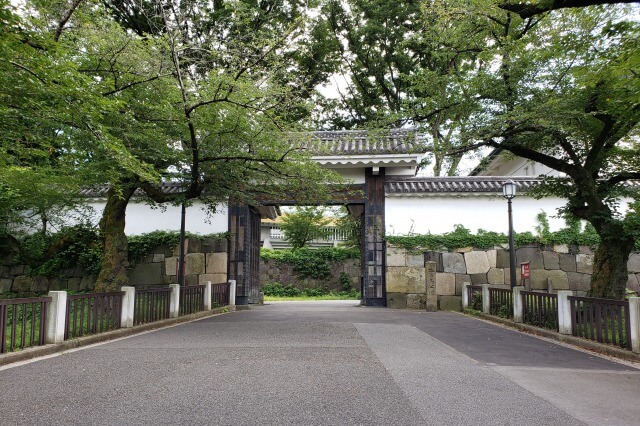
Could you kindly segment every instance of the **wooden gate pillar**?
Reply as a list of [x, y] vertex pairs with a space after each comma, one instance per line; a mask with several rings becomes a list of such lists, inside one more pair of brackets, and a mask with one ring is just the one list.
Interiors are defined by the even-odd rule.
[[236, 300], [236, 305], [245, 305], [258, 302], [259, 284], [260, 238], [260, 214], [251, 207], [231, 204], [229, 208], [229, 229], [230, 235], [228, 247], [228, 280], [235, 280], [237, 285]]
[[385, 281], [386, 259], [386, 245], [384, 241], [385, 221], [385, 168], [376, 169], [375, 174], [373, 168], [367, 168], [365, 174], [366, 198], [365, 202], [362, 244], [362, 295], [364, 304], [368, 306], [386, 306], [386, 285]]

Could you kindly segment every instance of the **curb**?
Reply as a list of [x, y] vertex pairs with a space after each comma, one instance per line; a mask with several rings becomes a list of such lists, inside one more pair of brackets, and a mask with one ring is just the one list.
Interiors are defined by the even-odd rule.
[[0, 366], [29, 360], [35, 358], [64, 352], [68, 350], [125, 337], [131, 336], [145, 332], [168, 327], [179, 324], [198, 320], [227, 313], [236, 311], [236, 306], [225, 306], [227, 307], [216, 308], [209, 311], [202, 311], [192, 314], [153, 322], [139, 325], [129, 328], [122, 328], [93, 335], [85, 336], [57, 343], [32, 347], [0, 355]]
[[577, 337], [570, 335], [564, 335], [554, 331], [537, 327], [522, 323], [517, 323], [510, 320], [481, 313], [468, 314], [460, 311], [460, 314], [470, 317], [479, 318], [488, 322], [496, 323], [511, 328], [527, 333], [570, 344], [586, 350], [632, 362], [640, 363], [640, 353], [632, 352], [628, 350]]

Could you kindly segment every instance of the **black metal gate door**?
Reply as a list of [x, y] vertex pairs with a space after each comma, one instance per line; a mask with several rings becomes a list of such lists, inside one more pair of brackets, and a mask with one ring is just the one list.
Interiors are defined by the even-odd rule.
[[236, 304], [243, 305], [258, 302], [259, 284], [260, 238], [260, 214], [252, 207], [231, 205], [229, 215], [229, 230], [230, 234], [228, 256], [228, 279], [236, 281]]

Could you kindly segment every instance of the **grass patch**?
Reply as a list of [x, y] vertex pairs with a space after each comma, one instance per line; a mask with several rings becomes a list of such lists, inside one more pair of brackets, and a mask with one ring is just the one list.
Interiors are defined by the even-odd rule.
[[341, 292], [337, 293], [330, 293], [322, 295], [310, 296], [305, 295], [293, 296], [269, 296], [265, 295], [264, 300], [265, 302], [274, 301], [303, 301], [326, 300], [360, 300], [360, 295], [358, 294], [356, 295], [348, 293]]

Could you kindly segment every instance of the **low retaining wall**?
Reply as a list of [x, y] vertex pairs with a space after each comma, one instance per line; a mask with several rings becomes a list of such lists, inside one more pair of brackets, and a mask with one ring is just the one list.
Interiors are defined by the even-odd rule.
[[[58, 277], [49, 278], [29, 276], [25, 265], [14, 265], [12, 266], [0, 266], [0, 294], [12, 292], [20, 295], [59, 290], [82, 291], [91, 291], [94, 287], [97, 278], [78, 266], [66, 270]], [[185, 284], [190, 285], [203, 284], [208, 281], [215, 283], [227, 282], [227, 240], [221, 240], [208, 238], [202, 239], [194, 239], [190, 238], [185, 240]], [[148, 287], [166, 285], [177, 282], [177, 266], [179, 247], [160, 246], [156, 248], [129, 271], [130, 285], [136, 287]]]
[[[387, 268], [386, 275], [387, 303], [389, 307], [423, 309], [426, 305], [426, 283], [425, 266], [426, 262], [435, 262], [435, 283], [439, 309], [461, 309], [462, 284], [467, 282], [473, 285], [490, 284], [497, 287], [510, 287], [509, 253], [506, 247], [499, 246], [489, 249], [464, 248], [449, 252], [430, 251], [424, 252], [408, 250], [388, 245], [387, 250]], [[529, 286], [533, 289], [548, 289], [549, 284], [553, 290], [571, 290], [583, 295], [590, 289], [590, 285], [594, 256], [590, 247], [582, 246], [556, 245], [552, 246], [529, 245], [516, 249], [516, 265], [525, 262], [530, 262], [531, 276]], [[631, 290], [640, 291], [640, 253], [633, 252], [628, 262], [629, 278], [627, 286]], [[520, 284], [521, 276], [519, 266], [516, 271], [517, 284]]]
[[261, 287], [269, 283], [278, 282], [285, 286], [291, 285], [300, 289], [311, 288], [320, 288], [325, 287], [331, 290], [335, 290], [340, 291], [344, 290], [341, 280], [341, 273], [346, 274], [352, 288], [360, 290], [361, 272], [360, 259], [351, 259], [341, 262], [333, 262], [331, 265], [330, 276], [323, 279], [305, 278], [301, 280], [291, 264], [285, 263], [279, 263], [272, 259], [266, 261], [261, 259], [260, 264], [260, 285]]

